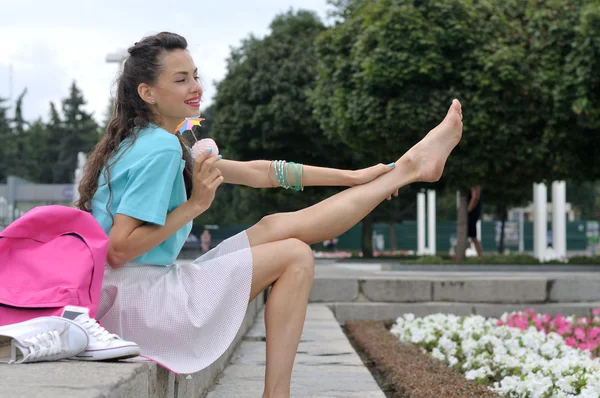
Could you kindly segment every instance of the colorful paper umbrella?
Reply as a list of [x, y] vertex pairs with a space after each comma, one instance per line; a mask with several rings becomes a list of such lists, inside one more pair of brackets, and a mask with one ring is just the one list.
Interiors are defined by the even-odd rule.
[[181, 134], [188, 130], [192, 130], [193, 126], [196, 125], [200, 125], [201, 121], [206, 120], [203, 118], [198, 117], [200, 116], [196, 116], [192, 117], [185, 118], [185, 120], [176, 127], [180, 134]]

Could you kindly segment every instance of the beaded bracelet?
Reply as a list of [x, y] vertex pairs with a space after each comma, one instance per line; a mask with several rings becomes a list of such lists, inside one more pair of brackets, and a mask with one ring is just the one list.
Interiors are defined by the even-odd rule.
[[[276, 179], [280, 186], [286, 189], [291, 189], [297, 191], [303, 190], [302, 182], [303, 166], [302, 164], [297, 164], [293, 162], [287, 162], [283, 160], [272, 161]], [[294, 180], [294, 186], [290, 185], [290, 173]]]

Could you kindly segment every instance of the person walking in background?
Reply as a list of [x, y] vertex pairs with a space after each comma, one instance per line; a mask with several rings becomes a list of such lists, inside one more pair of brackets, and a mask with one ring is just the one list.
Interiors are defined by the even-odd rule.
[[482, 245], [477, 236], [477, 223], [481, 217], [482, 200], [481, 199], [481, 187], [477, 185], [473, 186], [469, 192], [468, 199], [468, 238], [470, 238], [474, 245], [478, 256], [483, 256], [483, 249]]
[[202, 233], [201, 238], [201, 247], [202, 253], [205, 253], [209, 251], [211, 246], [212, 238], [211, 233], [207, 230], [206, 230]]

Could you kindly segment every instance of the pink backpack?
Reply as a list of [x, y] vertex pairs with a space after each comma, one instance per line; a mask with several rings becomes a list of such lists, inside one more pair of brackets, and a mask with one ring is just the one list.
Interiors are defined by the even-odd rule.
[[108, 239], [104, 231], [91, 214], [74, 208], [53, 205], [36, 207], [15, 221], [0, 233], [0, 326], [19, 322], [41, 316], [61, 315], [65, 306], [71, 305], [89, 308], [90, 316], [95, 318], [99, 301], [108, 245]]

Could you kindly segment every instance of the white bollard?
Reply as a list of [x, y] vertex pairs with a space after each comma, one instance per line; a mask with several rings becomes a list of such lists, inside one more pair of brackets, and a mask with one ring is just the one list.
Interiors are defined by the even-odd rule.
[[545, 254], [547, 246], [547, 188], [544, 183], [534, 184], [534, 256], [541, 261], [545, 258]]
[[428, 253], [432, 255], [436, 254], [436, 190], [427, 190], [427, 208], [428, 212], [427, 216], [428, 234]]
[[552, 184], [552, 239], [554, 251], [559, 258], [566, 258], [567, 251], [566, 250], [566, 181], [554, 181]]
[[425, 254], [426, 250], [425, 245], [425, 212], [426, 200], [425, 193], [417, 193], [417, 254], [421, 255]]

